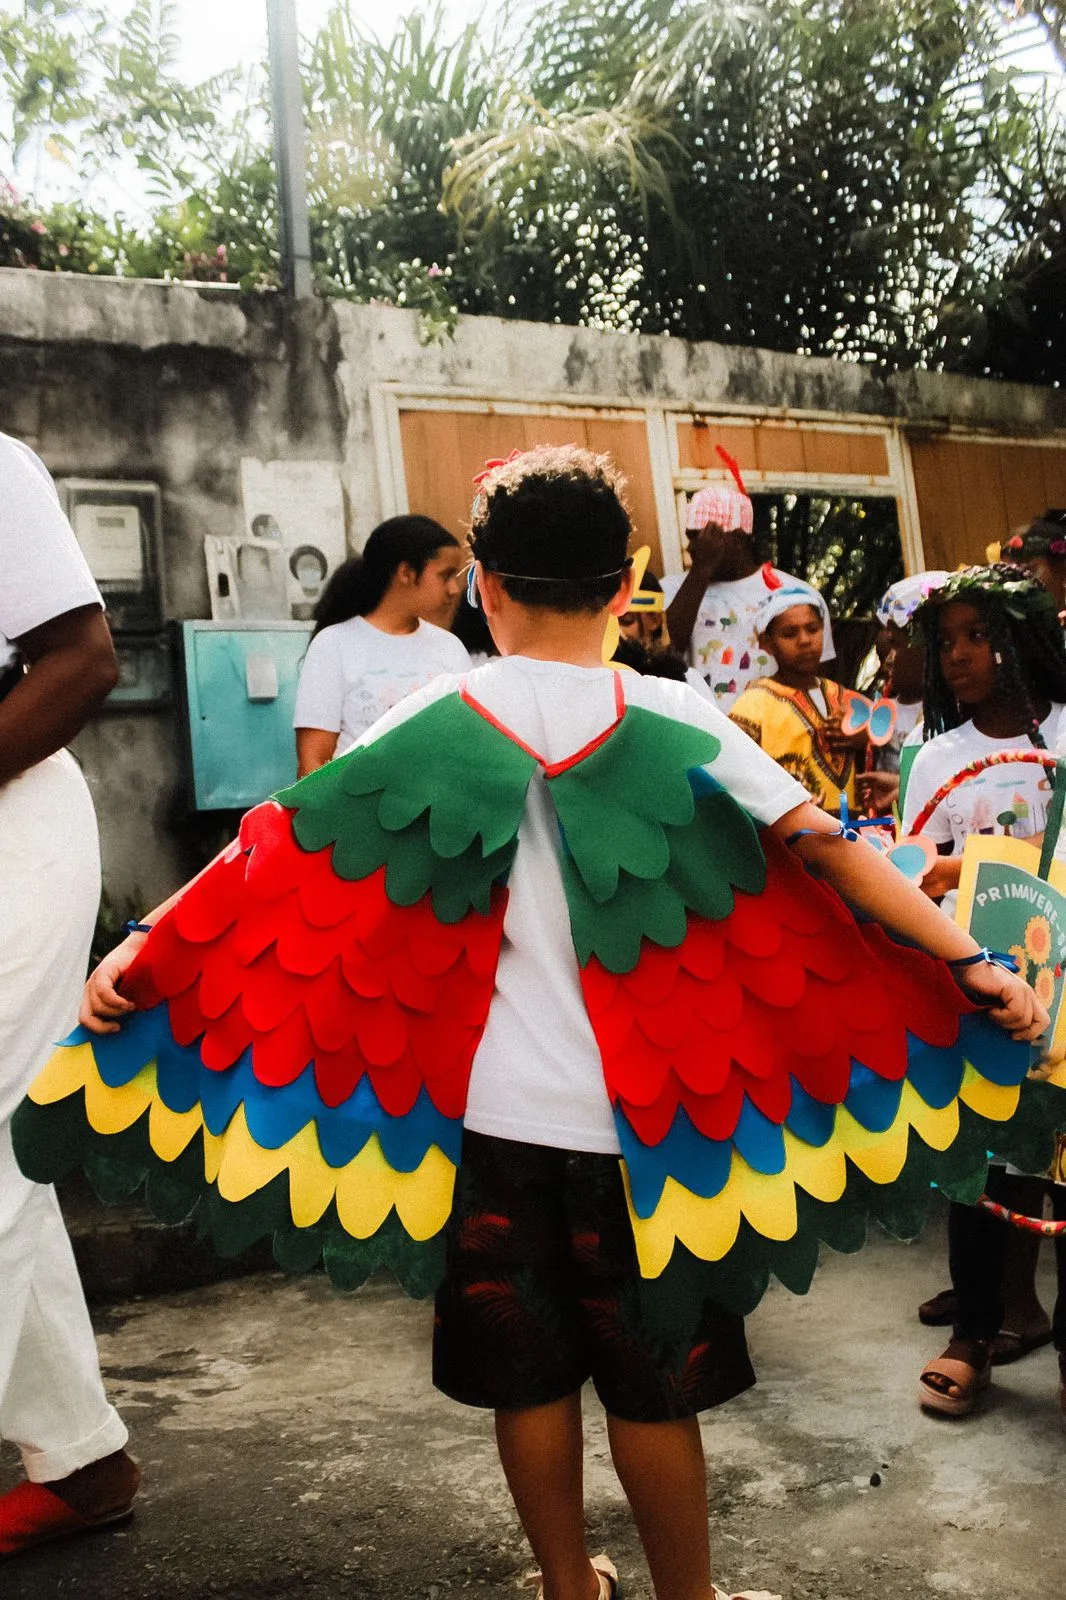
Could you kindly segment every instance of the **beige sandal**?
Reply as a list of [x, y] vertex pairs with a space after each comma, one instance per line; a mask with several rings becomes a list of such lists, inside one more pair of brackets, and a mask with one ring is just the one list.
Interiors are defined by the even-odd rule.
[[772, 1594], [767, 1591], [741, 1591], [731, 1596], [716, 1586], [712, 1585], [714, 1600], [782, 1600], [782, 1596]]
[[[621, 1594], [618, 1571], [605, 1552], [591, 1559], [591, 1565], [597, 1574], [599, 1582], [599, 1600], [618, 1600]], [[539, 1571], [527, 1574], [520, 1581], [518, 1588], [536, 1588], [536, 1600], [544, 1600], [544, 1591], [542, 1575]]]
[[981, 1393], [990, 1387], [992, 1377], [989, 1347], [985, 1340], [952, 1340], [942, 1355], [927, 1364], [920, 1375], [919, 1402], [923, 1409], [958, 1417], [971, 1414]]

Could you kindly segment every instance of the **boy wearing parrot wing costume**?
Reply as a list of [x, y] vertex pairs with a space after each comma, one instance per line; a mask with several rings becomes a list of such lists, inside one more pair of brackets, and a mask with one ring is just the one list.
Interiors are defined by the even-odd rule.
[[502, 656], [462, 678], [442, 677], [389, 712], [350, 753], [248, 814], [232, 847], [104, 961], [89, 983], [81, 1030], [53, 1057], [18, 1116], [17, 1150], [28, 1173], [50, 1179], [80, 1164], [115, 1192], [140, 1186], [162, 1217], [189, 1217], [224, 1251], [272, 1234], [281, 1264], [305, 1269], [320, 1261], [345, 1289], [386, 1265], [412, 1293], [437, 1292], [434, 1382], [462, 1403], [495, 1409], [501, 1463], [540, 1568], [533, 1585], [546, 1600], [610, 1600], [618, 1578], [607, 1557], [589, 1558], [583, 1528], [581, 1386], [590, 1376], [607, 1410], [611, 1453], [637, 1522], [659, 1600], [712, 1600], [704, 1462], [697, 1416], [752, 1382], [741, 1323], [774, 1273], [797, 1293], [809, 1286], [820, 1241], [857, 1249], [871, 1214], [903, 1235], [916, 1231], [933, 1179], [966, 1196], [980, 1193], [988, 1154], [1046, 1142], [1066, 1113], [1062, 1090], [1027, 1079], [1031, 1048], [1048, 1019], [1033, 995], [874, 851], [809, 801], [805, 791], [689, 686], [602, 667], [604, 625], [629, 605], [628, 519], [610, 462], [575, 449], [542, 448], [489, 467], [473, 504], [471, 578]]

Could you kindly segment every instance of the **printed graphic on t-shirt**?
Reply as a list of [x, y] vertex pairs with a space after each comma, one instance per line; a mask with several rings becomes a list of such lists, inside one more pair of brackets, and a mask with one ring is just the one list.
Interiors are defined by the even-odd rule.
[[991, 768], [970, 778], [940, 805], [941, 828], [948, 827], [954, 838], [962, 841], [971, 834], [1001, 834], [1006, 837], [1025, 838], [1044, 831], [1051, 794], [1051, 785], [1047, 774], [1038, 767], [1018, 764]]
[[[939, 844], [952, 844], [952, 854], [962, 853], [966, 838], [972, 834], [1022, 839], [1044, 832], [1052, 790], [1047, 768], [1032, 761], [1008, 760], [971, 774], [971, 768], [991, 756], [1011, 756], [1015, 751], [1031, 756], [1035, 753], [1027, 738], [994, 739], [981, 735], [970, 721], [925, 743], [916, 755], [907, 790], [903, 817], [904, 831], [910, 831], [922, 810], [940, 788], [956, 775], [970, 774], [939, 803], [921, 830]], [[1066, 708], [1055, 704], [1039, 729], [1047, 751], [1061, 750], [1066, 736]]]
[[343, 722], [345, 729], [352, 730], [351, 739], [356, 737], [407, 696], [429, 684], [443, 670], [439, 664], [408, 674], [401, 674], [394, 668], [368, 669], [349, 680], [345, 688]]
[[[692, 647], [695, 666], [708, 684], [717, 702], [735, 699], [754, 680], [772, 674], [776, 667], [772, 658], [760, 648], [756, 627], [758, 604], [741, 604], [724, 608], [714, 603], [713, 590], [708, 592], [693, 630]], [[708, 613], [708, 602], [713, 609]]]

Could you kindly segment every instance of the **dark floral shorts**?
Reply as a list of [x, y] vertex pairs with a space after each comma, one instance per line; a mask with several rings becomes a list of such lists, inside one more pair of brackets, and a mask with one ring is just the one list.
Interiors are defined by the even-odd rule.
[[446, 1277], [437, 1294], [432, 1377], [437, 1388], [465, 1405], [518, 1410], [552, 1402], [576, 1392], [589, 1377], [608, 1413], [633, 1422], [658, 1422], [687, 1417], [724, 1402], [754, 1384], [742, 1319], [705, 1298], [673, 1295], [665, 1281], [640, 1278], [618, 1158], [507, 1141], [467, 1131], [449, 1233]]

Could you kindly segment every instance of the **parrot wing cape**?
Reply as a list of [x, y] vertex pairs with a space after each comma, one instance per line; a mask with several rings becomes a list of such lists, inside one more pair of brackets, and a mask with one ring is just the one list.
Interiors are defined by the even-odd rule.
[[820, 1242], [857, 1249], [871, 1215], [902, 1237], [918, 1231], [933, 1181], [964, 1199], [981, 1192], [990, 1151], [1039, 1170], [1066, 1115], [1063, 1091], [1027, 1078], [1030, 1050], [1009, 1040], [963, 998], [945, 966], [862, 923], [736, 803], [712, 776], [719, 743], [709, 733], [634, 706], [568, 762], [547, 764], [464, 693], [450, 695], [248, 814], [234, 843], [155, 925], [123, 986], [139, 1008], [115, 1035], [74, 1034], [51, 1058], [15, 1119], [16, 1152], [26, 1173], [45, 1182], [81, 1166], [107, 1199], [145, 1188], [149, 1205], [166, 1221], [197, 1217], [201, 1232], [224, 1254], [271, 1236], [280, 1265], [303, 1270], [322, 1260], [337, 1285], [351, 1288], [385, 1265], [416, 1295], [439, 1282], [471, 1066], [492, 1001], [512, 863], [530, 779], [540, 768], [555, 806], [574, 945], [620, 1139], [641, 1273], [747, 1312], [774, 1275], [798, 1293], [809, 1287]]

